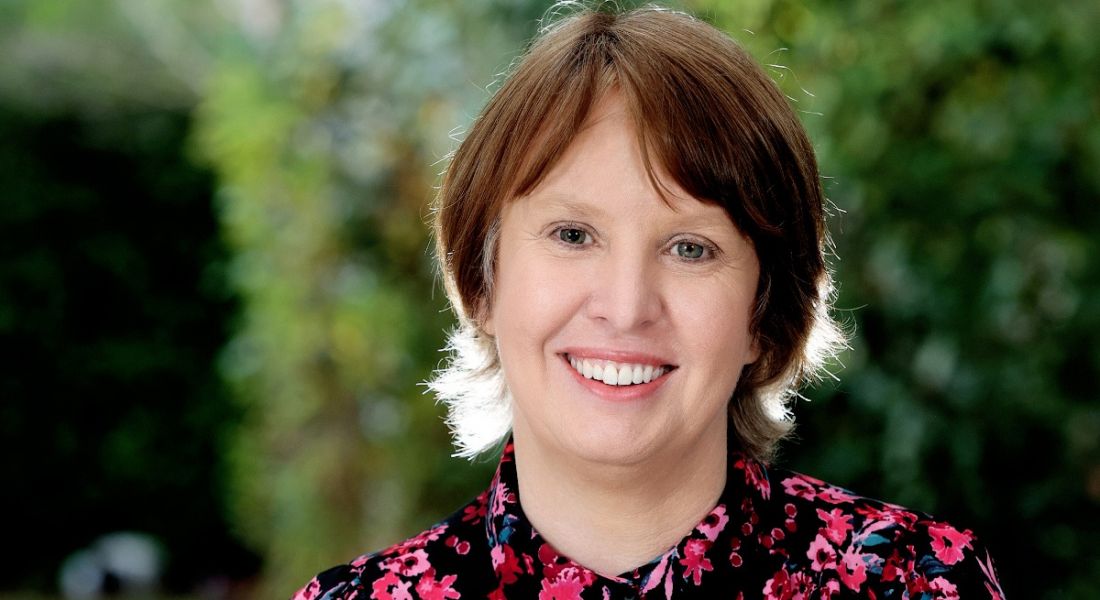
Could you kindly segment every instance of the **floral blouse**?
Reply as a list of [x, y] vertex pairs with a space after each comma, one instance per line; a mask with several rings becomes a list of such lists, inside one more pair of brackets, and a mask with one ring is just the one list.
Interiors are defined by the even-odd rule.
[[740, 453], [731, 453], [726, 487], [716, 507], [676, 546], [632, 571], [611, 578], [598, 574], [560, 554], [531, 526], [520, 506], [512, 443], [507, 445], [489, 489], [445, 520], [399, 544], [323, 572], [296, 593], [292, 600], [403, 600], [488, 599], [588, 600], [682, 598], [776, 599], [793, 600], [857, 598], [927, 600], [1004, 598], [990, 555], [971, 532], [899, 506], [868, 499], [802, 474], [771, 468]]

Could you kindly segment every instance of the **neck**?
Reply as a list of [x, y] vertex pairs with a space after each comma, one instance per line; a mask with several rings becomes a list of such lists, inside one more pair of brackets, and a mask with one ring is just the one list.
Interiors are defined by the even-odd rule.
[[648, 562], [677, 544], [715, 507], [725, 485], [727, 461], [725, 436], [708, 436], [707, 441], [686, 445], [686, 452], [659, 453], [652, 459], [629, 465], [611, 465], [564, 459], [556, 449], [541, 447], [537, 441], [517, 432], [514, 439], [519, 491], [522, 508], [536, 530], [561, 554], [602, 575], [618, 576]]

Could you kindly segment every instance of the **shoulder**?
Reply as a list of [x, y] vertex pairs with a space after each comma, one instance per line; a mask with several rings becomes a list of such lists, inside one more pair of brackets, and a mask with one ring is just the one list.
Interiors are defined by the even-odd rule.
[[881, 596], [944, 598], [1003, 598], [990, 555], [973, 531], [959, 527], [925, 513], [859, 495], [809, 476], [780, 469], [768, 469], [766, 484], [770, 489], [773, 508], [784, 521], [784, 527], [791, 535], [783, 571], [775, 575], [788, 586], [798, 586], [798, 580], [822, 582], [834, 592], [876, 592]]
[[486, 494], [482, 494], [444, 520], [405, 540], [379, 551], [363, 555], [345, 564], [337, 566], [320, 573], [293, 595], [291, 600], [359, 600], [370, 598], [403, 598], [423, 597], [458, 598], [456, 588], [473, 589], [483, 577], [481, 571], [491, 574], [486, 548], [484, 522], [486, 511]]

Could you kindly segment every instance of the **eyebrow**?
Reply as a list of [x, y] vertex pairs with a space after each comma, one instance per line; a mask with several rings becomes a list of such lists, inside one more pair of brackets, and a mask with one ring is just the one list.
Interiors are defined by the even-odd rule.
[[[598, 203], [583, 202], [568, 192], [553, 192], [548, 194], [537, 204], [541, 210], [551, 210], [560, 209], [583, 218], [597, 218], [610, 216]], [[676, 212], [678, 216], [675, 221], [676, 227], [695, 230], [706, 230], [725, 229], [725, 223], [716, 220], [721, 218], [730, 219], [729, 215], [717, 204], [704, 203], [693, 199], [693, 201], [716, 208], [720, 211], [716, 217], [689, 215], [683, 211]]]
[[588, 202], [581, 202], [571, 194], [560, 192], [550, 193], [538, 203], [539, 208], [552, 209], [563, 209], [568, 212], [578, 214], [584, 217], [600, 217], [607, 216], [607, 211], [597, 204]]

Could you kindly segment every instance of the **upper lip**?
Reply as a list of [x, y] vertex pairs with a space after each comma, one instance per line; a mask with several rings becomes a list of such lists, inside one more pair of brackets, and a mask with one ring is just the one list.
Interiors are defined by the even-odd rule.
[[587, 347], [572, 347], [561, 350], [560, 354], [579, 359], [604, 360], [621, 363], [626, 363], [658, 366], [675, 366], [669, 358], [645, 352]]

